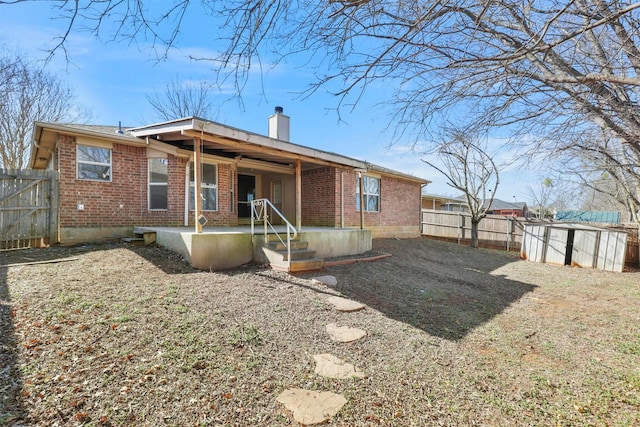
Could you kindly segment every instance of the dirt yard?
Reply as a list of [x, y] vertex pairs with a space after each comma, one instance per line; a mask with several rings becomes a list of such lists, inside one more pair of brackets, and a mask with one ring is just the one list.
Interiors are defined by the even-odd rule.
[[[288, 387], [341, 393], [348, 402], [328, 424], [334, 426], [432, 426], [490, 425], [627, 426], [640, 425], [640, 272], [618, 274], [520, 261], [513, 255], [423, 239], [403, 240], [374, 240], [374, 252], [393, 254], [386, 259], [329, 267], [320, 273], [295, 277], [256, 266], [223, 272], [193, 271], [179, 256], [157, 247], [134, 247], [111, 244], [0, 253], [0, 425], [30, 426], [119, 425], [158, 426], [292, 426], [296, 423], [276, 405], [276, 397]], [[315, 374], [313, 354], [330, 353], [364, 371], [367, 377], [344, 380], [328, 379]], [[331, 341], [324, 328], [330, 323], [366, 329], [366, 338], [348, 344]], [[367, 304], [364, 311], [340, 314], [326, 301], [330, 295], [340, 295]], [[339, 283], [331, 288], [308, 280], [319, 274], [335, 276]]]

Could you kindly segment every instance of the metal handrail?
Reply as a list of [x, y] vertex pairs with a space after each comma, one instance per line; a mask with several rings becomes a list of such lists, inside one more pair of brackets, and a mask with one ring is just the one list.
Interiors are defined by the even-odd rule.
[[[271, 202], [265, 198], [260, 199], [251, 200], [251, 236], [255, 235], [255, 231], [254, 227], [255, 221], [263, 221], [264, 225], [264, 234], [266, 240], [268, 232], [269, 227], [274, 233], [278, 239], [287, 249], [287, 264], [289, 268], [291, 264], [291, 241], [297, 237], [297, 230]], [[286, 224], [287, 240], [286, 244], [269, 219], [267, 208], [271, 208], [274, 213]]]

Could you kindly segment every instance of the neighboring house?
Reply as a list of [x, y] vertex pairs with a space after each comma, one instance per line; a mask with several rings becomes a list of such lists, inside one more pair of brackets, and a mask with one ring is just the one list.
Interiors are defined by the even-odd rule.
[[[422, 208], [427, 209], [448, 211], [461, 212], [469, 212], [465, 196], [453, 197], [424, 194], [422, 196]], [[491, 215], [526, 217], [529, 213], [526, 203], [522, 202], [514, 203], [507, 202], [494, 198], [491, 206], [487, 213]]]
[[422, 209], [440, 210], [447, 211], [464, 212], [468, 212], [468, 208], [466, 204], [466, 201], [462, 201], [461, 198], [445, 196], [430, 194], [422, 194]]
[[487, 213], [491, 215], [511, 216], [520, 217], [528, 217], [528, 210], [527, 206], [525, 202], [514, 202], [514, 203], [503, 201], [499, 199], [494, 198], [492, 203]]
[[[135, 226], [196, 227], [198, 218], [208, 226], [233, 226], [249, 223], [251, 199], [268, 198], [298, 230], [311, 226], [367, 229], [375, 237], [419, 237], [421, 187], [428, 181], [359, 160], [289, 142], [289, 118], [277, 107], [268, 122], [269, 136], [263, 136], [195, 117], [132, 128], [36, 122], [30, 167], [34, 169], [51, 169], [59, 172], [59, 240], [63, 243], [90, 241], [102, 238], [132, 235]], [[194, 196], [198, 191], [201, 195], [201, 207], [196, 204]], [[195, 176], [202, 176], [197, 185]]]

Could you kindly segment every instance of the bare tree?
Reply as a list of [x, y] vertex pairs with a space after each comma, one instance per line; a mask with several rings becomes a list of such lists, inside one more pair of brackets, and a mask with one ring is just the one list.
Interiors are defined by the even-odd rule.
[[56, 77], [41, 70], [30, 64], [19, 56], [5, 55], [0, 58], [0, 168], [11, 169], [21, 169], [27, 166], [29, 152], [34, 121], [60, 121], [66, 119], [76, 119], [87, 113], [80, 113], [74, 100], [71, 90], [67, 87]]
[[548, 177], [543, 180], [535, 187], [529, 186], [528, 190], [528, 194], [537, 210], [539, 218], [544, 218], [553, 217], [550, 207], [551, 201], [554, 194], [554, 181]]
[[625, 213], [629, 222], [640, 222], [640, 154], [621, 142], [616, 136], [602, 130], [593, 132], [585, 131], [575, 134], [566, 146], [555, 151], [554, 155], [558, 161], [558, 174], [564, 181], [570, 181], [581, 190], [586, 199], [582, 201], [584, 206], [589, 209], [612, 210], [619, 210]]
[[478, 248], [478, 227], [482, 219], [486, 217], [487, 213], [491, 206], [499, 183], [498, 169], [492, 157], [488, 152], [486, 144], [472, 139], [462, 131], [456, 129], [448, 140], [441, 144], [433, 154], [433, 159], [422, 159], [422, 161], [435, 169], [445, 177], [449, 186], [463, 193], [471, 216], [471, 248]]
[[[82, 2], [60, 0], [52, 1], [69, 21], [67, 34], [62, 34], [56, 46], [63, 50], [68, 32], [83, 24], [97, 33], [106, 27], [113, 30], [113, 37], [144, 37], [169, 50], [176, 42], [188, 9], [200, 8], [225, 20], [219, 38], [226, 42], [222, 54], [215, 59], [220, 71], [246, 78], [260, 55], [268, 54], [270, 62], [298, 52], [317, 53], [328, 67], [325, 75], [319, 75], [319, 84], [339, 79], [339, 96], [358, 91], [380, 79], [402, 83], [398, 100], [403, 101], [400, 113], [412, 124], [423, 124], [425, 118], [454, 106], [481, 107], [472, 118], [488, 126], [502, 126], [518, 121], [557, 124], [561, 121], [595, 121], [613, 130], [625, 143], [640, 151], [640, 122], [636, 90], [640, 82], [640, 49], [637, 44], [640, 29], [639, 2], [595, 0], [550, 1], [541, 6], [535, 0], [469, 1], [449, 1], [332, 0], [325, 2], [266, 2], [259, 0], [208, 0], [201, 2], [177, 0], [153, 8], [142, 0], [89, 0]], [[17, 2], [0, 0], [0, 4]]]
[[186, 82], [176, 79], [172, 79], [166, 86], [164, 91], [160, 93], [157, 92], [151, 95], [147, 95], [147, 99], [161, 120], [169, 121], [174, 119], [193, 116], [197, 116], [202, 118], [213, 119], [214, 109], [213, 105], [211, 101], [210, 84], [204, 81], [194, 82]]
[[[53, 1], [70, 24], [51, 51], [64, 50], [67, 34], [81, 26], [91, 28], [96, 34], [109, 30], [114, 37], [152, 39], [161, 57], [177, 42], [183, 20], [190, 9], [201, 7], [200, 12], [211, 14], [218, 40], [222, 43], [220, 56], [194, 59], [211, 61], [221, 80], [234, 82], [239, 93], [257, 65], [298, 59], [317, 72], [317, 79], [309, 89], [309, 94], [322, 87], [335, 93], [338, 105], [352, 107], [367, 89], [377, 89], [379, 81], [393, 88], [394, 98], [383, 101], [392, 107], [390, 122], [398, 134], [412, 133], [418, 142], [454, 115], [467, 126], [474, 125], [477, 131], [506, 126], [514, 132], [513, 143], [534, 147], [536, 152], [543, 146], [564, 147], [567, 133], [577, 128], [606, 128], [628, 151], [640, 152], [640, 3], [622, 0], [552, 0], [541, 2], [533, 0], [457, 1], [334, 0], [322, 1], [207, 0], [200, 2], [178, 0], [153, 7], [142, 0]], [[0, 5], [22, 0], [0, 0]]]

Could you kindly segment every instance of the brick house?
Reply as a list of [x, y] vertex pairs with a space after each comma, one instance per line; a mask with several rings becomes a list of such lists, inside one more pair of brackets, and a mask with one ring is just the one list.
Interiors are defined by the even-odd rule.
[[[425, 209], [464, 212], [469, 212], [465, 196], [451, 197], [426, 194], [422, 194], [422, 208]], [[490, 209], [488, 209], [487, 214], [492, 215], [523, 217], [529, 217], [529, 211], [525, 202], [508, 202], [494, 198]]]
[[[199, 227], [199, 218], [206, 219], [205, 231], [209, 226], [236, 226], [249, 223], [251, 200], [267, 198], [298, 231], [304, 227], [358, 228], [370, 230], [373, 237], [419, 237], [421, 189], [428, 181], [359, 160], [289, 142], [289, 118], [278, 108], [269, 119], [269, 136], [263, 136], [195, 117], [128, 129], [117, 127], [36, 122], [30, 167], [34, 169], [51, 169], [59, 172], [59, 241], [68, 243], [131, 235], [135, 226]], [[196, 201], [194, 194], [202, 195]]]

